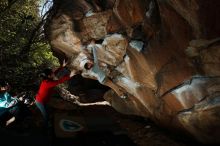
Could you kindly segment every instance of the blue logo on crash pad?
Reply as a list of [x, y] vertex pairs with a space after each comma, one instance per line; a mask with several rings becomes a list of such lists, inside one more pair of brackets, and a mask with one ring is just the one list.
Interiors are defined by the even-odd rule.
[[83, 126], [75, 122], [70, 120], [62, 119], [59, 124], [62, 130], [66, 132], [74, 132], [81, 131], [83, 128]]

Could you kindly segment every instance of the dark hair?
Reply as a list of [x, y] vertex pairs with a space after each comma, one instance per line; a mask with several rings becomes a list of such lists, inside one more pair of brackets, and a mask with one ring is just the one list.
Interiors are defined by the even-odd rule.
[[85, 69], [87, 70], [91, 69], [88, 67], [88, 63], [87, 62], [84, 66]]
[[7, 82], [4, 80], [0, 80], [0, 87], [4, 87], [9, 85], [8, 82]]
[[48, 68], [46, 69], [44, 69], [42, 73], [41, 72], [39, 76], [43, 78], [44, 79], [50, 79], [47, 77], [53, 73], [52, 69]]

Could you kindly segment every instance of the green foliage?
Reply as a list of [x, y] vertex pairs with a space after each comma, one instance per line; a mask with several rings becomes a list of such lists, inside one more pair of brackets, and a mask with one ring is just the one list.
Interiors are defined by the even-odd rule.
[[0, 79], [7, 79], [14, 89], [18, 90], [30, 88], [36, 88], [37, 84], [38, 74], [44, 67], [51, 67], [58, 64], [58, 60], [53, 57], [52, 53], [48, 44], [44, 39], [42, 18], [40, 16], [39, 7], [41, 0], [1, 0], [0, 3], [0, 59]]

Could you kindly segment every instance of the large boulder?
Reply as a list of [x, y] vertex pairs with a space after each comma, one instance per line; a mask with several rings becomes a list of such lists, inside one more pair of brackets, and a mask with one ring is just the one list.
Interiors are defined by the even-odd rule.
[[141, 0], [105, 0], [101, 1], [97, 0], [92, 1], [78, 0], [54, 0], [53, 10], [49, 16], [45, 30], [50, 43], [53, 50], [59, 59], [66, 58], [70, 61], [69, 68], [74, 69], [81, 70], [84, 77], [97, 79], [92, 73], [82, 67], [81, 64], [84, 56], [93, 57], [92, 53], [89, 49], [85, 54], [85, 48], [89, 48], [91, 40], [96, 40], [97, 54], [100, 66], [112, 82], [112, 84], [105, 84], [111, 88], [117, 88], [128, 96], [126, 98], [122, 98], [114, 92], [116, 90], [109, 91], [105, 94], [104, 98], [111, 103], [114, 108], [122, 113], [149, 117], [157, 123], [171, 129], [177, 129], [190, 134], [200, 141], [206, 143], [220, 143], [220, 79], [220, 17], [219, 0]]

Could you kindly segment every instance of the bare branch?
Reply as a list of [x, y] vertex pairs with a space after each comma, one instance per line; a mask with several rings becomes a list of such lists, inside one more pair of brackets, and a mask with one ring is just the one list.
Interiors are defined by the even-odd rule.
[[50, 12], [51, 10], [51, 9], [47, 11], [44, 15], [41, 20], [36, 27], [32, 32], [28, 42], [21, 50], [19, 54], [21, 55], [21, 56], [27, 52], [30, 52], [31, 48], [32, 45], [37, 36], [37, 32], [41, 29], [44, 24], [46, 20], [46, 18]]
[[70, 92], [63, 88], [60, 88], [60, 92], [61, 96], [63, 99], [71, 102], [78, 105], [79, 106], [85, 106], [100, 105], [111, 106], [109, 102], [105, 101], [96, 102], [92, 103], [82, 103], [79, 101], [79, 97], [72, 94]]

